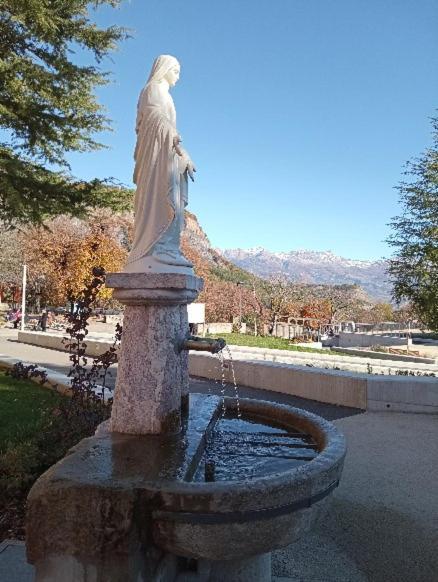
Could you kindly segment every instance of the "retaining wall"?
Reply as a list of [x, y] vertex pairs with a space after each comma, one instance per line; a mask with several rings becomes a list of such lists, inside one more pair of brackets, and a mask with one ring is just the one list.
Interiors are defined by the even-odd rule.
[[347, 354], [353, 356], [358, 356], [381, 360], [401, 361], [403, 362], [420, 363], [437, 365], [437, 359], [425, 357], [408, 355], [385, 353], [387, 352], [380, 352], [350, 348], [332, 347], [330, 351]]
[[[254, 358], [254, 349], [263, 352], [279, 352], [278, 357], [284, 356], [284, 351], [252, 348], [243, 349], [233, 346], [233, 360], [237, 384], [250, 387], [270, 390], [332, 404], [372, 410], [387, 410], [432, 413], [438, 413], [438, 377], [387, 376], [321, 369], [297, 365], [292, 362], [267, 361], [262, 359], [266, 354], [258, 353], [259, 360]], [[217, 380], [221, 375], [219, 360], [215, 356], [190, 352], [189, 369], [191, 375]], [[19, 332], [19, 341], [60, 349], [63, 347], [61, 335], [47, 334], [36, 332]], [[109, 340], [89, 338], [87, 342], [87, 352], [96, 355], [108, 350]], [[233, 382], [229, 361], [225, 365], [225, 377], [228, 382]], [[305, 354], [316, 357], [320, 354]]]
[[[388, 373], [397, 369], [412, 371], [428, 372], [432, 371], [438, 374], [438, 365], [420, 362], [409, 361], [403, 362], [393, 355], [394, 359], [373, 357], [368, 360], [365, 356], [359, 357], [354, 355], [348, 356], [338, 356], [328, 351], [324, 353], [304, 352], [243, 346], [230, 346], [233, 358], [248, 361], [266, 361], [303, 366], [314, 366], [318, 368], [336, 368], [346, 372], [368, 373], [367, 365], [370, 364], [374, 373]], [[25, 343], [33, 344], [54, 349], [66, 351], [66, 345], [63, 341], [63, 335], [59, 333], [45, 332], [19, 331], [18, 336], [18, 341]], [[86, 351], [87, 355], [93, 357], [103, 354], [108, 348], [111, 343], [111, 334], [101, 334], [97, 336], [90, 334], [86, 340], [87, 347]]]
[[353, 355], [338, 355], [328, 350], [324, 353], [305, 352], [285, 350], [261, 348], [244, 346], [230, 346], [233, 358], [257, 361], [268, 361], [306, 366], [314, 366], [318, 368], [338, 369], [349, 372], [368, 373], [368, 365], [370, 365], [374, 373], [382, 373], [386, 374], [393, 373], [397, 369], [416, 372], [418, 371], [423, 373], [434, 372], [438, 375], [438, 365], [433, 363], [415, 362], [411, 360], [407, 361], [400, 361], [397, 355], [393, 355], [392, 359], [375, 357], [369, 359], [360, 352], [361, 356]]
[[[337, 372], [316, 370], [310, 368], [272, 362], [258, 362], [233, 359], [234, 371], [237, 384], [254, 388], [265, 389], [328, 403], [363, 409], [367, 409], [366, 378], [345, 372]], [[221, 368], [218, 359], [211, 356], [196, 353], [189, 356], [189, 371], [191, 375], [211, 379], [221, 378]], [[233, 377], [229, 362], [225, 362], [225, 378], [229, 383], [233, 383]]]
[[412, 344], [412, 340], [410, 338], [387, 335], [375, 335], [371, 334], [354, 332], [355, 333], [339, 332], [339, 347], [369, 347], [377, 345], [394, 347], [401, 346], [407, 346]]
[[[68, 351], [67, 345], [69, 341], [63, 341], [64, 337], [63, 334], [26, 331], [19, 331], [18, 336], [18, 341], [24, 343], [31, 344], [60, 351]], [[86, 345], [86, 355], [92, 357], [101, 355], [107, 351], [112, 342], [111, 342], [110, 337], [96, 338], [91, 336], [90, 338], [87, 337], [85, 341]]]
[[[438, 378], [430, 377], [395, 376], [384, 376], [368, 374], [358, 374], [340, 371], [322, 370], [271, 362], [249, 362], [233, 360], [236, 384], [288, 394], [327, 403], [369, 410], [385, 410], [430, 413], [438, 413]], [[220, 365], [216, 358], [208, 355], [190, 354], [189, 369], [191, 375], [212, 379], [221, 377]], [[225, 379], [231, 383], [233, 379], [229, 363], [225, 363]]]

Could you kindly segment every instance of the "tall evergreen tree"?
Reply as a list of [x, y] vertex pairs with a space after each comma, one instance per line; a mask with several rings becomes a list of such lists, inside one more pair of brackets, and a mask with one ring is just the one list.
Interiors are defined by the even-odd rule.
[[396, 249], [394, 255], [390, 261], [388, 270], [394, 286], [394, 298], [398, 301], [406, 300], [410, 301], [423, 322], [433, 330], [438, 330], [438, 117], [432, 120], [433, 126], [433, 144], [420, 158], [408, 163], [405, 173], [407, 177], [398, 187], [402, 209], [400, 216], [395, 217], [390, 224], [394, 232], [387, 241]]
[[[0, 148], [0, 218], [5, 221], [41, 223], [45, 218], [61, 213], [81, 216], [89, 206], [107, 206], [115, 208], [125, 205], [126, 193], [111, 180], [82, 181], [72, 176], [66, 159], [67, 152], [84, 152], [104, 147], [93, 138], [96, 133], [108, 128], [108, 121], [94, 94], [95, 88], [108, 82], [108, 74], [99, 68], [103, 58], [116, 48], [117, 43], [127, 35], [121, 27], [100, 28], [90, 18], [90, 11], [106, 4], [116, 8], [120, 0], [96, 0], [91, 3], [86, 0], [0, 0]], [[75, 51], [83, 51], [90, 55], [91, 64], [81, 65], [73, 59]]]

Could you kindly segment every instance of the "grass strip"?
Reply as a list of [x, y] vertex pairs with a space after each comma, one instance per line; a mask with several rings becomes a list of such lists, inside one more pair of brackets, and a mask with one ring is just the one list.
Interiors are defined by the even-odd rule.
[[327, 355], [339, 355], [344, 356], [344, 354], [336, 352], [336, 354], [327, 349], [321, 349], [291, 344], [290, 340], [276, 337], [266, 336], [257, 336], [235, 333], [221, 333], [217, 334], [208, 334], [207, 337], [220, 337], [224, 339], [228, 345], [242, 346], [284, 350], [298, 352], [320, 353]]

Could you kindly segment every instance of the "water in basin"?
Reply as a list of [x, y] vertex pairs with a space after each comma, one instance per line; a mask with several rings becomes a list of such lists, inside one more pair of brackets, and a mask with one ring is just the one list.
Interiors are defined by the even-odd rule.
[[304, 464], [314, 459], [318, 453], [316, 444], [310, 435], [290, 427], [286, 428], [270, 423], [259, 417], [252, 416], [242, 413], [241, 418], [233, 418], [229, 413], [219, 419], [214, 428], [208, 435], [205, 450], [192, 480], [199, 482], [208, 481], [238, 481], [286, 471]]

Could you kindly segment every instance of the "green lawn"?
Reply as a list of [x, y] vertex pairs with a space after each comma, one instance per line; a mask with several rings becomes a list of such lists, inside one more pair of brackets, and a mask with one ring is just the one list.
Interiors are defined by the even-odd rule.
[[31, 381], [14, 379], [0, 372], [0, 453], [4, 452], [7, 448], [24, 442], [38, 435], [47, 421], [48, 417], [63, 397], [51, 390], [45, 388]]
[[58, 408], [64, 397], [29, 380], [14, 379], [0, 371], [0, 541], [6, 538], [24, 538], [24, 522], [26, 497], [30, 488], [38, 476], [65, 453], [66, 447], [60, 447], [58, 437], [55, 429], [53, 411]]
[[[243, 346], [285, 350], [303, 352], [307, 352], [329, 354], [333, 354], [329, 350], [291, 345], [289, 340], [280, 338], [267, 336], [264, 337], [235, 333], [223, 334], [210, 335], [207, 337], [221, 337], [230, 345], [238, 345]], [[342, 355], [340, 352], [335, 355]]]
[[109, 416], [109, 408], [93, 401], [88, 402], [63, 396], [26, 379], [14, 379], [0, 371], [0, 542], [6, 538], [23, 538], [26, 498], [30, 488], [37, 478], [47, 469], [64, 456], [69, 449], [83, 438], [93, 434], [98, 423]]

